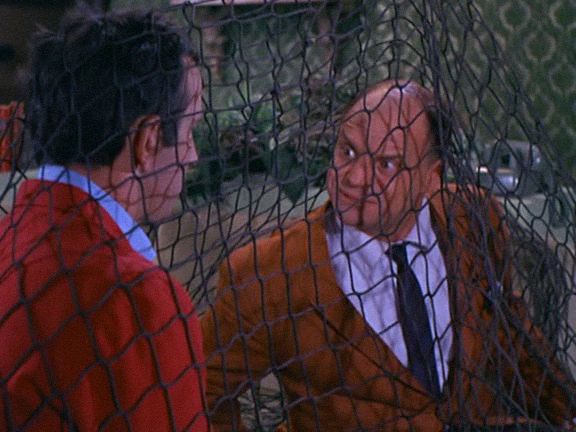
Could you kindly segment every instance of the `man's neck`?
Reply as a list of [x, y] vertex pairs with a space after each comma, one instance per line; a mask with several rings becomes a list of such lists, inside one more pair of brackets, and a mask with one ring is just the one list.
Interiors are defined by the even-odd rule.
[[142, 210], [140, 189], [134, 179], [134, 175], [115, 168], [114, 163], [110, 166], [100, 166], [90, 167], [80, 164], [71, 164], [66, 167], [84, 176], [97, 185], [103, 190], [111, 195], [130, 215], [133, 219], [139, 223], [142, 221]]
[[399, 226], [388, 228], [386, 233], [383, 229], [377, 232], [373, 232], [362, 230], [364, 233], [379, 240], [390, 244], [399, 243], [406, 240], [418, 227], [420, 217], [424, 209], [428, 207], [428, 200], [423, 200], [421, 207], [416, 210], [407, 213], [402, 220]]

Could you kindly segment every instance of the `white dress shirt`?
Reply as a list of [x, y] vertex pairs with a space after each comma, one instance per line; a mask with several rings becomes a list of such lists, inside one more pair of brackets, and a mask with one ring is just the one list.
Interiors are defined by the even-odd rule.
[[[353, 227], [342, 224], [335, 214], [328, 219], [326, 234], [332, 264], [338, 284], [356, 309], [370, 326], [393, 352], [403, 365], [408, 366], [407, 352], [400, 324], [397, 317], [395, 294], [395, 277], [396, 265], [386, 252], [391, 244], [372, 237]], [[418, 214], [416, 224], [406, 238], [408, 260], [421, 286], [430, 322], [434, 346], [436, 364], [441, 389], [448, 375], [448, 361], [453, 338], [451, 325], [450, 306], [445, 264], [434, 232], [431, 225], [430, 209], [427, 203]]]
[[96, 200], [100, 205], [116, 223], [127, 239], [133, 249], [147, 259], [153, 262], [156, 257], [156, 253], [149, 238], [142, 229], [131, 216], [110, 194], [106, 192], [88, 178], [75, 171], [65, 167], [57, 165], [42, 165], [38, 171], [38, 178], [42, 180], [50, 181], [72, 185], [82, 190]]

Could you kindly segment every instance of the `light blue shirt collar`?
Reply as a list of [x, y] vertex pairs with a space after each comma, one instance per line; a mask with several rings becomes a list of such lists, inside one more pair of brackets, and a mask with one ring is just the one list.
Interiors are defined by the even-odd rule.
[[95, 199], [116, 223], [129, 242], [132, 248], [148, 260], [153, 261], [156, 257], [156, 253], [149, 238], [142, 229], [131, 216], [110, 194], [106, 192], [88, 178], [71, 169], [62, 166], [54, 165], [42, 165], [38, 171], [38, 178], [42, 180], [57, 182], [72, 185], [82, 190]]

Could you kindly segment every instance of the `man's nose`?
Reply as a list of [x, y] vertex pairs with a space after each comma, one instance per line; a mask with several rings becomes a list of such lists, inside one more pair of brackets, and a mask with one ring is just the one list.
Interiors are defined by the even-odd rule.
[[179, 155], [180, 163], [184, 165], [190, 165], [195, 164], [198, 160], [198, 155], [195, 143], [194, 141], [190, 141], [185, 147], [183, 154]]
[[372, 155], [367, 153], [362, 155], [361, 155], [354, 160], [349, 170], [347, 178], [350, 185], [356, 187], [372, 187], [374, 183], [374, 161]]

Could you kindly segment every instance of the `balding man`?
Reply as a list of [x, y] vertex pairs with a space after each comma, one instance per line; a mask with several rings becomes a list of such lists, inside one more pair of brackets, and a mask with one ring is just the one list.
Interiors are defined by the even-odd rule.
[[574, 387], [554, 359], [540, 332], [531, 325], [519, 300], [512, 294], [506, 256], [507, 234], [497, 205], [479, 189], [442, 183], [442, 148], [448, 138], [448, 125], [431, 92], [413, 82], [384, 81], [368, 89], [345, 110], [327, 180], [330, 201], [290, 227], [235, 251], [223, 266], [217, 301], [202, 321], [208, 364], [208, 400], [212, 423], [220, 430], [242, 430], [236, 397], [264, 375], [275, 371], [286, 394], [287, 426], [296, 431], [322, 430], [439, 431], [451, 427], [504, 425], [536, 421], [558, 425], [575, 416]]

